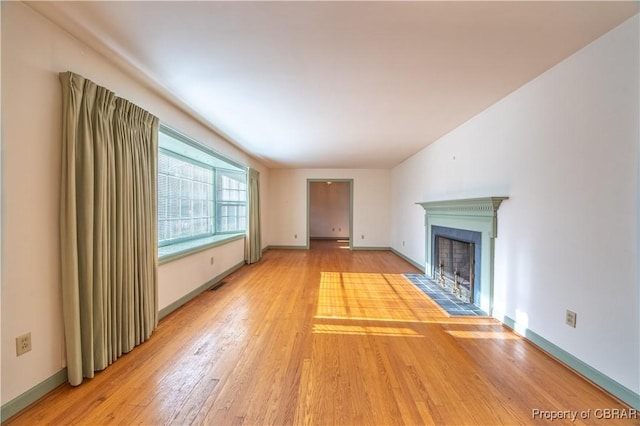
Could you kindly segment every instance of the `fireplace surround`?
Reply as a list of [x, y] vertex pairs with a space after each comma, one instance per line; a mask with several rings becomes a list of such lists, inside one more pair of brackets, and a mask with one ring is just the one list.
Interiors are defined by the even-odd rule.
[[501, 203], [509, 197], [496, 197], [418, 202], [425, 209], [425, 238], [426, 249], [425, 274], [435, 281], [439, 278], [440, 270], [436, 253], [437, 237], [440, 236], [474, 245], [475, 265], [472, 271], [474, 276], [474, 288], [470, 298], [472, 303], [491, 315], [493, 307], [494, 240], [497, 236], [497, 211]]

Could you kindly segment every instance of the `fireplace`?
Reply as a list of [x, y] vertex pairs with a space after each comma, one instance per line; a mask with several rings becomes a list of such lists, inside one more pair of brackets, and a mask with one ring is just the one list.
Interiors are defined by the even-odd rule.
[[493, 307], [493, 267], [495, 239], [497, 235], [497, 209], [507, 197], [488, 197], [484, 198], [423, 202], [419, 203], [425, 210], [426, 257], [425, 274], [465, 302], [472, 303], [491, 315]]
[[[453, 237], [464, 238], [458, 236], [462, 230], [440, 227], [433, 227], [434, 248], [433, 253], [434, 258], [432, 264], [434, 269], [431, 275], [436, 278], [436, 282], [446, 290], [452, 293], [464, 302], [474, 304], [476, 287], [479, 291], [479, 279], [477, 284], [475, 276], [481, 277], [480, 273], [476, 269], [476, 241], [479, 240], [479, 236], [468, 237], [464, 240]], [[478, 260], [480, 257], [480, 247], [478, 243]], [[481, 263], [478, 262], [478, 270]]]

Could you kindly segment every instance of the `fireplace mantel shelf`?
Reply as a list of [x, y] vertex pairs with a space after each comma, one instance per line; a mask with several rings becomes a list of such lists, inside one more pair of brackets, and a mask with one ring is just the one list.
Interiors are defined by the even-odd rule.
[[493, 197], [446, 200], [432, 201], [428, 201], [416, 203], [423, 207], [427, 217], [438, 216], [453, 216], [473, 218], [484, 218], [488, 217], [493, 218], [491, 236], [495, 237], [497, 233], [497, 211], [502, 201], [507, 200], [507, 196], [497, 196]]
[[416, 203], [421, 205], [428, 212], [440, 213], [463, 214], [467, 213], [480, 215], [484, 216], [488, 215], [493, 216], [498, 209], [501, 203], [509, 197], [504, 196], [499, 197], [491, 197], [464, 199], [429, 201]]

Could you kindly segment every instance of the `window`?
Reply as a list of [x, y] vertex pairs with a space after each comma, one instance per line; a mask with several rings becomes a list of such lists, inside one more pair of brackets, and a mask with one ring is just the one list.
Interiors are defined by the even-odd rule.
[[215, 153], [211, 150], [161, 125], [159, 136], [158, 171], [158, 242], [160, 256], [184, 250], [191, 250], [195, 247], [207, 246], [227, 236], [243, 233], [246, 229], [247, 197], [246, 168]]
[[217, 190], [216, 205], [217, 229], [221, 232], [233, 232], [244, 231], [246, 228], [246, 205], [247, 195], [246, 174], [242, 173], [220, 170], [217, 174], [216, 186]]
[[158, 241], [160, 246], [181, 240], [214, 235], [213, 216], [213, 195], [214, 191], [213, 170], [205, 165], [174, 154], [161, 148], [159, 153], [158, 162]]

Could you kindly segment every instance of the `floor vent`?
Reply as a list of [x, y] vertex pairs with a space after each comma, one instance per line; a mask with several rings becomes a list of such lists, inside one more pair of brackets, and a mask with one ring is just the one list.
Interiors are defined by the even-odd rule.
[[210, 289], [211, 291], [215, 291], [219, 289], [221, 287], [227, 283], [226, 281], [221, 281], [213, 285]]

